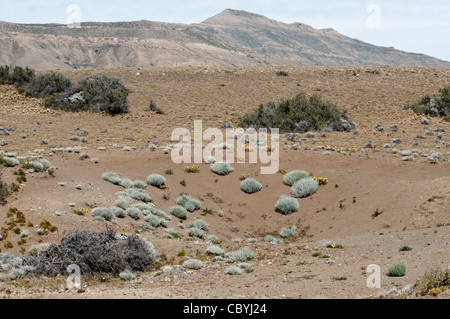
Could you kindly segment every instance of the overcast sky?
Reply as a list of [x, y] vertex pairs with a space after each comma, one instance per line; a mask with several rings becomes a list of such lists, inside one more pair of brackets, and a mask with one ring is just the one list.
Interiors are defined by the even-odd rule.
[[248, 11], [264, 15], [272, 19], [288, 23], [299, 22], [305, 23], [317, 28], [332, 28], [343, 34], [375, 45], [392, 46], [398, 49], [410, 52], [424, 53], [450, 62], [450, 0], [398, 0], [394, 1], [380, 0], [276, 0], [248, 0], [244, 1], [230, 0], [213, 1], [207, 0], [89, 0], [0, 0], [0, 21], [19, 23], [65, 23], [76, 15], [76, 11], [67, 12], [69, 8], [79, 8], [79, 16], [82, 22], [94, 21], [103, 22], [145, 20], [186, 23], [198, 23], [228, 8]]

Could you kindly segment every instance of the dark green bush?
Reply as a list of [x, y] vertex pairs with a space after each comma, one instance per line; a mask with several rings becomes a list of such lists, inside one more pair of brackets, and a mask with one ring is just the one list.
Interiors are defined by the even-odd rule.
[[17, 66], [12, 69], [9, 66], [5, 65], [0, 67], [0, 84], [10, 84], [14, 85], [18, 87], [23, 87], [29, 83], [34, 79], [35, 75], [35, 71], [27, 67], [23, 68], [19, 66]]
[[44, 106], [50, 108], [71, 111], [91, 111], [106, 112], [112, 115], [115, 115], [128, 112], [128, 95], [130, 91], [122, 84], [120, 80], [108, 76], [103, 75], [99, 76], [89, 77], [80, 81], [77, 85], [64, 92], [47, 98], [44, 102]]
[[9, 84], [9, 72], [10, 70], [9, 66], [5, 65], [4, 66], [0, 66], [0, 84]]
[[80, 81], [75, 85], [67, 78], [64, 75], [54, 72], [47, 73], [36, 76], [35, 71], [29, 68], [16, 67], [11, 70], [10, 66], [0, 66], [0, 84], [12, 84], [16, 86], [19, 92], [28, 95], [45, 98], [43, 103], [45, 107], [53, 109], [71, 111], [94, 111], [105, 112], [114, 115], [128, 112], [128, 95], [130, 92], [118, 79], [103, 75], [88, 77]]
[[306, 132], [312, 130], [320, 130], [326, 128], [330, 128], [337, 131], [349, 131], [354, 128], [354, 124], [350, 122], [345, 110], [341, 110], [337, 106], [330, 102], [322, 100], [320, 96], [316, 95], [308, 97], [302, 92], [292, 99], [286, 100], [282, 100], [278, 103], [270, 102], [264, 105], [261, 105], [240, 118], [239, 125], [243, 127], [264, 128], [278, 128], [282, 131], [287, 132]]
[[35, 76], [35, 71], [27, 67], [25, 68], [19, 67], [21, 66], [17, 66], [10, 70], [9, 73], [9, 84], [13, 84], [17, 87], [24, 87], [29, 83], [34, 80]]
[[36, 76], [25, 88], [25, 93], [32, 96], [45, 97], [64, 92], [72, 88], [73, 84], [70, 80], [63, 75], [55, 72], [51, 72]]
[[416, 113], [420, 115], [428, 115], [438, 117], [446, 117], [450, 116], [450, 85], [439, 90], [439, 94], [437, 94], [432, 96], [428, 95], [424, 96], [421, 100], [414, 104], [406, 106], [406, 109], [412, 109]]

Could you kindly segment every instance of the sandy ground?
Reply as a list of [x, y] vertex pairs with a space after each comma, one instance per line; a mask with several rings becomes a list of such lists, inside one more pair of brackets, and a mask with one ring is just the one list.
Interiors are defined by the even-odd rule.
[[[135, 282], [126, 282], [112, 276], [102, 278], [83, 278], [81, 291], [67, 291], [65, 278], [26, 279], [0, 282], [0, 297], [15, 298], [212, 298], [370, 298], [384, 295], [394, 287], [401, 289], [408, 285], [413, 285], [429, 271], [449, 267], [450, 205], [450, 171], [448, 137], [436, 141], [424, 132], [437, 128], [450, 129], [449, 123], [431, 119], [431, 126], [424, 127], [419, 118], [402, 107], [448, 83], [449, 70], [383, 68], [381, 78], [361, 70], [356, 77], [336, 68], [289, 68], [290, 80], [273, 76], [274, 68], [224, 70], [196, 69], [146, 69], [139, 74], [158, 77], [155, 81], [132, 76], [134, 69], [104, 70], [111, 75], [124, 74], [124, 81], [133, 88], [130, 114], [113, 118], [98, 114], [74, 114], [43, 110], [37, 101], [22, 97], [6, 86], [0, 87], [0, 127], [13, 127], [10, 135], [0, 137], [9, 143], [0, 150], [14, 152], [19, 156], [43, 156], [58, 168], [53, 177], [45, 173], [27, 174], [27, 180], [0, 210], [0, 223], [4, 224], [8, 208], [17, 207], [34, 226], [23, 227], [30, 232], [24, 244], [18, 246], [19, 235], [11, 234], [7, 237], [15, 246], [10, 249], [1, 247], [1, 252], [19, 255], [36, 243], [55, 242], [70, 231], [82, 228], [105, 230], [105, 223], [95, 221], [90, 212], [80, 217], [72, 209], [91, 209], [96, 206], [113, 206], [120, 188], [101, 179], [102, 172], [114, 171], [124, 178], [144, 181], [152, 172], [166, 176], [170, 188], [164, 190], [148, 187], [147, 191], [159, 209], [167, 213], [180, 193], [187, 193], [202, 202], [202, 210], [190, 214], [186, 223], [202, 217], [210, 226], [206, 234], [219, 237], [222, 246], [228, 253], [246, 245], [257, 255], [241, 276], [230, 276], [223, 272], [229, 265], [223, 261], [215, 261], [205, 253], [210, 241], [190, 238], [186, 229], [180, 229], [176, 217], [167, 224], [181, 235], [180, 240], [163, 238], [164, 230], [158, 228], [153, 234], [142, 232], [137, 222], [128, 217], [111, 226], [119, 233], [139, 231], [152, 242], [163, 259], [161, 268], [138, 276]], [[153, 152], [146, 146], [151, 141], [163, 146], [169, 143], [170, 128], [189, 126], [194, 119], [204, 119], [204, 127], [215, 127], [234, 118], [233, 114], [295, 91], [299, 80], [308, 92], [320, 86], [324, 88], [320, 93], [328, 98], [334, 95], [356, 122], [359, 135], [351, 133], [330, 133], [325, 138], [291, 141], [282, 136], [280, 146], [280, 169], [288, 171], [297, 169], [306, 170], [316, 177], [327, 177], [330, 182], [309, 198], [300, 200], [300, 211], [286, 217], [274, 211], [276, 201], [291, 190], [282, 183], [283, 174], [261, 175], [259, 164], [233, 163], [234, 172], [225, 178], [214, 175], [207, 164], [201, 164], [199, 173], [192, 174], [185, 172], [183, 163], [177, 166], [161, 148]], [[439, 150], [443, 155], [438, 165], [431, 165], [421, 155], [413, 162], [405, 162], [381, 146], [395, 138], [403, 138], [400, 149]], [[261, 192], [249, 196], [238, 189], [243, 175], [255, 178], [264, 185]], [[299, 233], [277, 245], [263, 241], [267, 234], [278, 236], [279, 229], [296, 225]], [[381, 289], [368, 289], [365, 270], [372, 263], [381, 267]], [[387, 277], [389, 265], [402, 260], [408, 265], [406, 277]], [[169, 115], [161, 117], [144, 111], [148, 98], [150, 94]], [[82, 160], [79, 153], [59, 151], [49, 156], [51, 148], [82, 146], [90, 158]], [[188, 257], [204, 260], [201, 270], [186, 270], [179, 265]], [[59, 231], [42, 236], [37, 234], [38, 224], [48, 219]], [[224, 90], [233, 90], [233, 95], [215, 92], [208, 96], [208, 85], [215, 86], [227, 80]], [[4, 169], [3, 180], [9, 184], [15, 182], [14, 168]], [[86, 143], [67, 140], [73, 135], [84, 136], [89, 137]], [[419, 133], [426, 138], [413, 147], [411, 142]], [[238, 88], [242, 81], [252, 81], [247, 91]], [[383, 133], [374, 129], [377, 122], [382, 122], [386, 129]], [[325, 242], [334, 242], [343, 248], [325, 248]], [[400, 132], [389, 132], [391, 124], [399, 124]], [[80, 71], [71, 75], [75, 79], [92, 71]], [[368, 140], [372, 140], [376, 148], [364, 149]], [[377, 210], [383, 214], [375, 218], [371, 217]], [[204, 216], [203, 208], [214, 212]], [[404, 246], [411, 247], [410, 251], [399, 251]], [[248, 237], [258, 239], [253, 243], [247, 242]], [[217, 215], [219, 210], [224, 211], [224, 218]], [[323, 258], [312, 256], [319, 251]], [[322, 154], [328, 148], [332, 155]], [[169, 168], [174, 175], [165, 175]], [[90, 161], [98, 157], [97, 165]], [[211, 105], [204, 104], [211, 97]]]

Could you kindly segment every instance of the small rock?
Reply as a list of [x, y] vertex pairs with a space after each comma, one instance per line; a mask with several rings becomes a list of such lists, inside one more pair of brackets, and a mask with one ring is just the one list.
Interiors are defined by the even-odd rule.
[[428, 118], [423, 117], [421, 120], [421, 124], [425, 125], [429, 125], [430, 124], [430, 120], [426, 119]]

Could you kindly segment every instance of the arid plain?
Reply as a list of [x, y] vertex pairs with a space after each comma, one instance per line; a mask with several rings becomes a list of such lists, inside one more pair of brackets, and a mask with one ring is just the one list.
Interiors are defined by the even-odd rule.
[[[234, 67], [125, 68], [60, 71], [74, 81], [89, 75], [104, 74], [118, 78], [132, 91], [129, 97], [130, 113], [116, 116], [94, 113], [72, 113], [43, 109], [41, 101], [18, 94], [13, 86], [0, 86], [0, 125], [8, 135], [0, 136], [5, 145], [0, 150], [29, 158], [43, 157], [57, 168], [53, 177], [46, 173], [27, 174], [27, 179], [0, 210], [0, 223], [4, 224], [9, 208], [18, 208], [33, 225], [49, 220], [59, 231], [39, 236], [36, 226], [28, 226], [26, 242], [19, 245], [20, 235], [12, 234], [7, 239], [13, 243], [13, 248], [0, 247], [2, 253], [20, 255], [37, 243], [56, 242], [68, 232], [78, 229], [105, 230], [105, 222], [97, 222], [90, 213], [93, 207], [115, 204], [115, 194], [123, 189], [101, 179], [102, 173], [112, 171], [131, 180], [145, 180], [150, 173], [163, 174], [168, 180], [168, 189], [146, 188], [158, 209], [168, 212], [181, 192], [201, 200], [202, 209], [188, 216], [187, 223], [201, 217], [209, 224], [207, 235], [217, 236], [223, 249], [228, 252], [246, 246], [256, 254], [240, 277], [223, 273], [228, 263], [213, 258], [205, 252], [211, 240], [189, 237], [187, 229], [180, 229], [176, 219], [170, 220], [167, 226], [177, 231], [179, 238], [167, 238], [162, 227], [151, 233], [139, 228], [139, 222], [127, 217], [116, 224], [106, 223], [120, 234], [138, 232], [153, 243], [162, 260], [154, 271], [138, 275], [135, 281], [125, 281], [110, 275], [82, 278], [82, 290], [67, 290], [65, 277], [24, 279], [0, 282], [0, 298], [326, 298], [369, 298], [391, 296], [417, 298], [415, 286], [430, 270], [447, 268], [450, 264], [450, 156], [449, 123], [437, 118], [428, 118], [430, 124], [424, 125], [420, 116], [404, 108], [427, 94], [433, 94], [450, 83], [450, 69], [381, 67]], [[201, 164], [199, 173], [186, 173], [184, 164], [176, 165], [163, 150], [174, 142], [169, 139], [174, 128], [193, 129], [193, 120], [202, 120], [204, 129], [221, 127], [229, 123], [236, 125], [238, 118], [260, 104], [294, 97], [300, 90], [309, 95], [317, 94], [347, 111], [356, 128], [350, 132], [333, 132], [307, 139], [303, 133], [280, 135], [280, 171], [306, 170], [316, 177], [325, 177], [330, 181], [309, 198], [300, 200], [300, 211], [287, 216], [275, 212], [275, 204], [282, 194], [290, 194], [281, 174], [260, 175], [260, 164], [233, 163], [234, 171], [224, 178], [213, 174], [208, 164]], [[242, 175], [256, 178], [263, 186], [262, 191], [252, 195], [244, 194], [239, 187]], [[366, 267], [372, 264], [380, 265], [381, 271], [381, 289], [368, 289]], [[297, 235], [275, 245], [264, 240], [268, 233], [278, 238], [280, 229], [294, 225], [298, 228]], [[407, 264], [406, 277], [388, 277], [387, 269], [398, 260]], [[204, 261], [200, 270], [186, 270], [179, 265], [190, 257]], [[16, 183], [15, 168], [4, 168], [3, 179], [7, 184]], [[413, 162], [402, 161], [400, 152], [410, 150], [417, 156]], [[152, 100], [166, 113], [162, 116], [147, 110]], [[441, 153], [438, 164], [430, 164], [426, 157], [433, 151]], [[442, 291], [437, 298], [448, 298], [448, 291]], [[324, 243], [335, 243], [338, 248], [326, 248]], [[289, 76], [277, 76], [277, 71], [285, 71]], [[224, 212], [223, 218], [216, 215], [219, 210]]]

